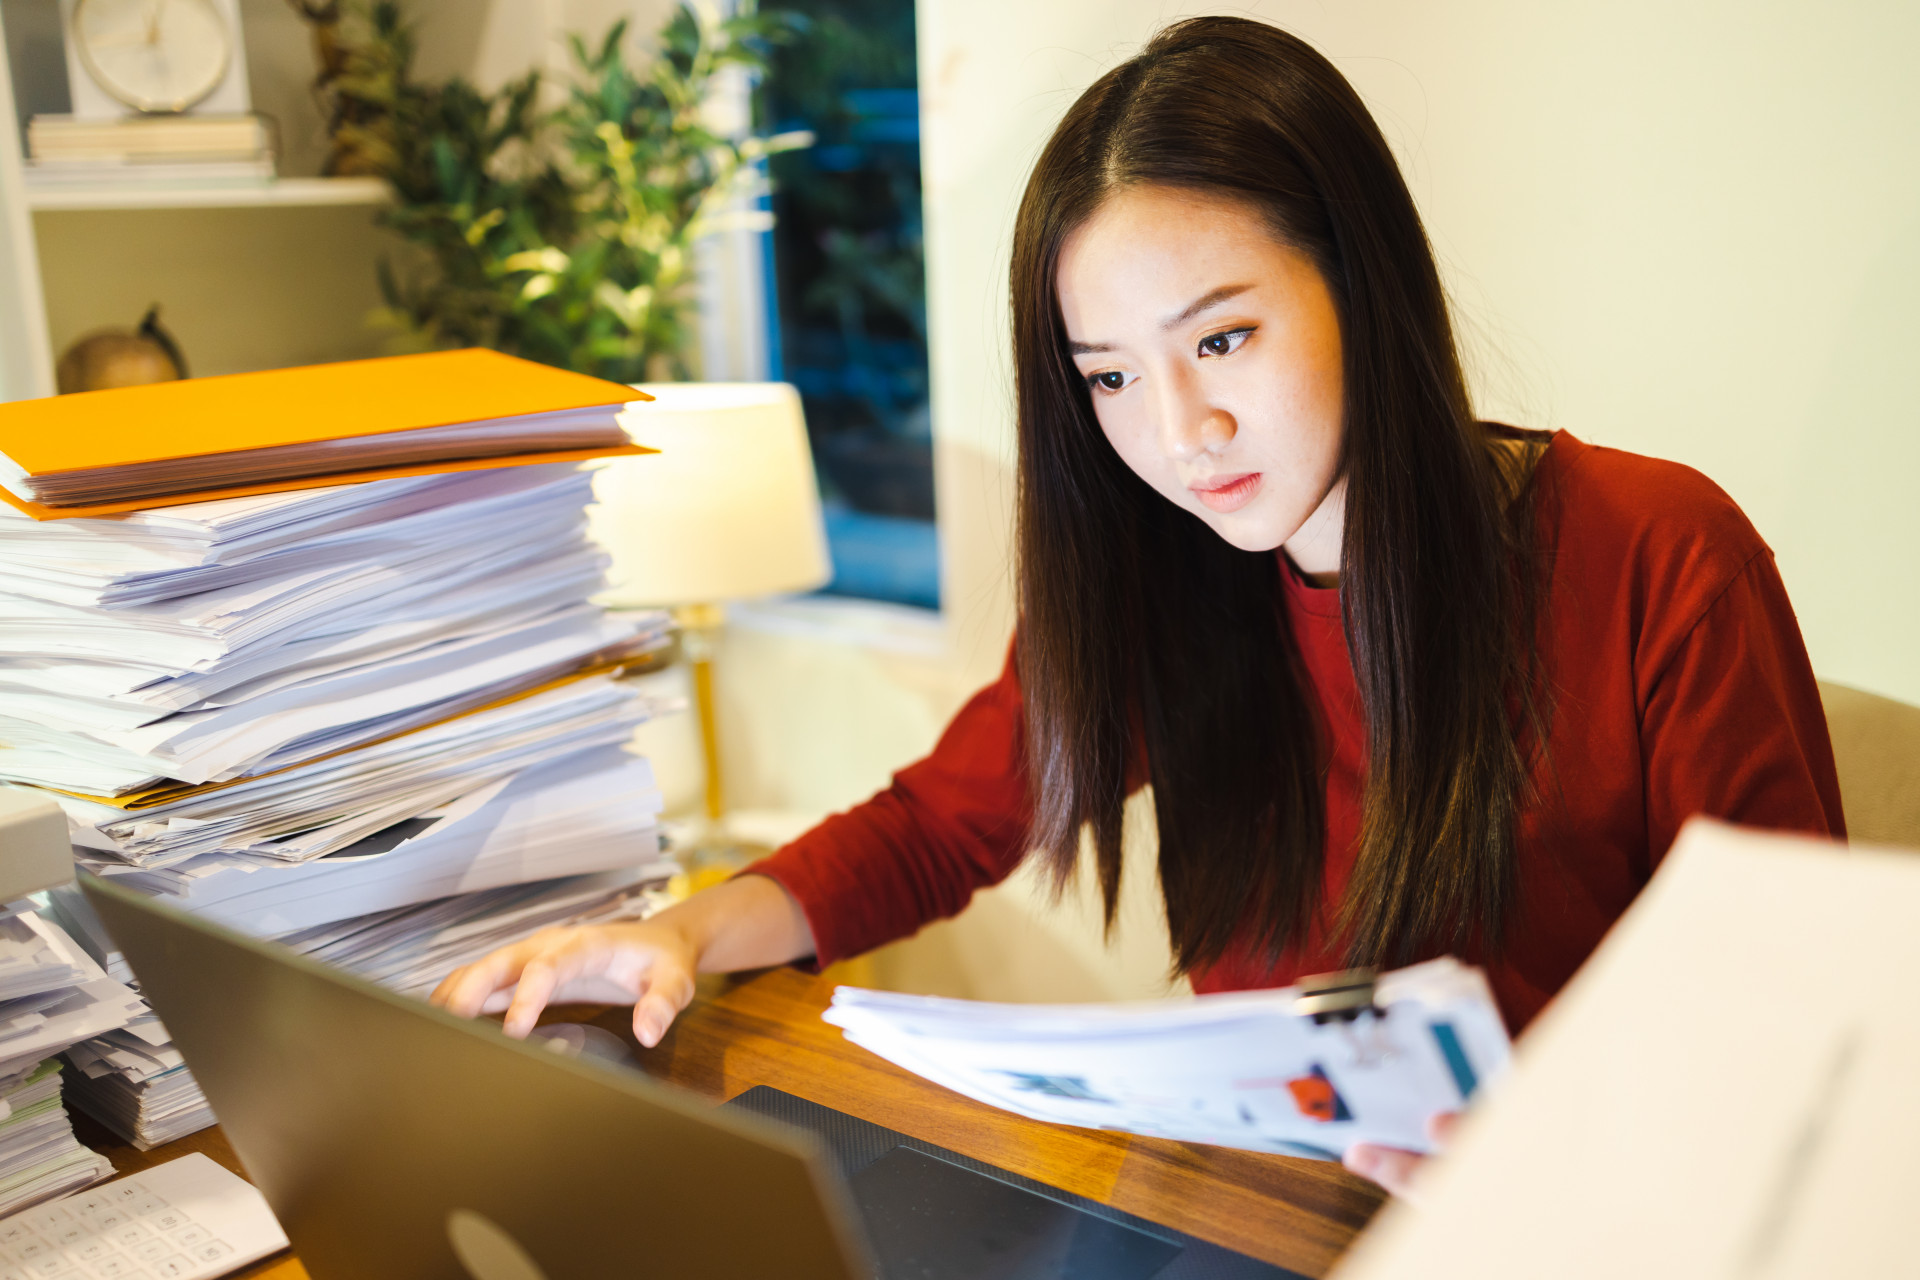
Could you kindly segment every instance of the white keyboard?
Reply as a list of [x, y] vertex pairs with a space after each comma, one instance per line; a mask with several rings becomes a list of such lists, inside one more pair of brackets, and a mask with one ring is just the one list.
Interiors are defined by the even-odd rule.
[[262, 1196], [248, 1183], [199, 1152], [135, 1174], [37, 1206], [0, 1221], [0, 1280], [201, 1280], [222, 1275], [287, 1247], [288, 1242]]

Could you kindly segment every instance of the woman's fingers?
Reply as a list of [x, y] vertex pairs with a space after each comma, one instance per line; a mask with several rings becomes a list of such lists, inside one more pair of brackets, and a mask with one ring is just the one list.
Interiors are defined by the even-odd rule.
[[690, 1001], [696, 987], [692, 974], [680, 964], [663, 956], [657, 959], [645, 992], [634, 1006], [633, 1027], [636, 1038], [648, 1048], [657, 1045], [674, 1018]]
[[1397, 1197], [1409, 1198], [1417, 1171], [1423, 1162], [1424, 1156], [1405, 1150], [1372, 1143], [1355, 1143], [1347, 1152], [1342, 1162], [1349, 1171], [1373, 1181]]
[[[1374, 1181], [1397, 1197], [1410, 1200], [1415, 1199], [1415, 1182], [1426, 1157], [1413, 1152], [1372, 1143], [1357, 1143], [1349, 1149], [1342, 1162], [1350, 1171]], [[1460, 1113], [1442, 1112], [1429, 1117], [1425, 1127], [1436, 1152], [1450, 1143], [1458, 1127]]]
[[522, 970], [512, 999], [505, 1013], [502, 1026], [506, 1034], [516, 1039], [523, 1038], [534, 1028], [541, 1012], [546, 1006], [554, 990], [564, 979], [558, 958], [543, 956], [530, 960]]
[[463, 1017], [476, 1016], [491, 995], [515, 985], [526, 963], [544, 948], [546, 941], [537, 935], [503, 948], [453, 972], [438, 985], [430, 997], [432, 1003]]
[[633, 999], [635, 1036], [648, 1046], [657, 1044], [676, 1015], [694, 995], [694, 957], [676, 933], [635, 925], [548, 930], [502, 949], [450, 975], [433, 991], [432, 1001], [464, 1017], [505, 1007], [503, 1028], [510, 1036], [524, 1037], [532, 1030], [544, 1008], [558, 998]]

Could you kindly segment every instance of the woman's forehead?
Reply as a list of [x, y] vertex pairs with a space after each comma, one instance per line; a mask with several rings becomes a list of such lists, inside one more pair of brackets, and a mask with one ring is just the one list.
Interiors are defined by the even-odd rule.
[[1062, 247], [1057, 284], [1063, 315], [1074, 340], [1100, 341], [1075, 330], [1084, 325], [1123, 323], [1135, 330], [1177, 326], [1198, 303], [1288, 284], [1307, 259], [1275, 235], [1268, 220], [1247, 200], [1209, 192], [1137, 185], [1117, 192], [1067, 237]]

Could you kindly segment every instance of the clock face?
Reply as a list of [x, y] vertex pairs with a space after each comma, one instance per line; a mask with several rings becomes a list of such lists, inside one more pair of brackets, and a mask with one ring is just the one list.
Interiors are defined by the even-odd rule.
[[225, 76], [232, 50], [231, 32], [212, 0], [75, 0], [69, 33], [89, 74], [108, 94], [142, 112], [181, 112], [216, 90]]

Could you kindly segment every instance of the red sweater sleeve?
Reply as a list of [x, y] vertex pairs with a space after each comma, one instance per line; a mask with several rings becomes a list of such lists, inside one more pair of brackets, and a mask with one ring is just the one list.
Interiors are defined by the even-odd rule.
[[802, 907], [816, 940], [816, 961], [823, 966], [914, 933], [928, 922], [958, 914], [977, 889], [1006, 878], [1025, 854], [1032, 813], [1026, 779], [1021, 695], [1011, 655], [1001, 677], [974, 696], [956, 715], [929, 756], [895, 774], [891, 786], [855, 808], [832, 817], [767, 858], [747, 868], [745, 874], [767, 875], [785, 887]]
[[1645, 783], [1646, 847], [1656, 866], [1686, 819], [1700, 813], [1751, 826], [1845, 836], [1835, 765], [1818, 688], [1786, 592], [1770, 553], [1759, 550], [1644, 677], [1641, 728]]

